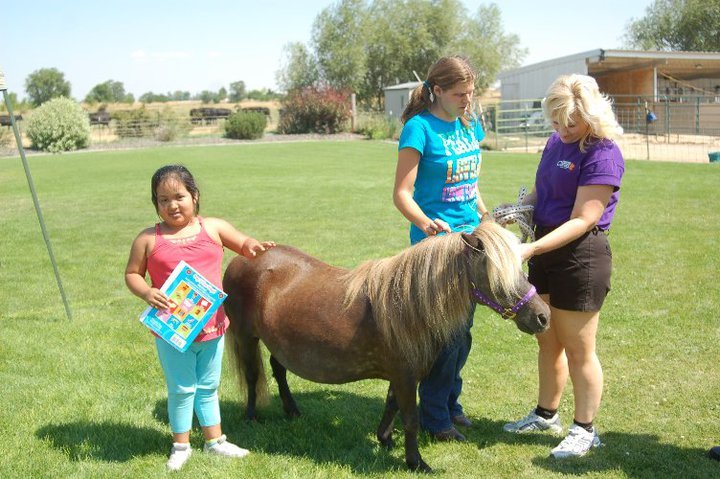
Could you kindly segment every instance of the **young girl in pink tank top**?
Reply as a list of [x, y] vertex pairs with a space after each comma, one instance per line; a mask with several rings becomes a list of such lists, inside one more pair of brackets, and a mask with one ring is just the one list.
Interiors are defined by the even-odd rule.
[[[193, 177], [187, 169], [180, 165], [168, 165], [156, 171], [151, 180], [152, 201], [162, 221], [142, 231], [133, 242], [124, 279], [131, 292], [152, 306], [161, 310], [170, 307], [167, 296], [159, 289], [179, 262], [183, 260], [192, 266], [216, 286], [222, 287], [222, 263], [224, 247], [251, 259], [276, 245], [273, 241], [261, 242], [240, 232], [227, 222], [218, 218], [203, 218], [198, 215], [200, 194]], [[204, 452], [229, 457], [244, 457], [248, 451], [228, 442], [221, 429], [217, 389], [219, 385], [224, 345], [222, 335], [229, 323], [221, 307], [186, 352], [181, 353], [161, 339], [155, 338], [159, 360], [165, 375], [168, 392], [168, 414], [173, 436], [173, 445], [166, 467], [171, 470], [179, 470], [191, 455], [189, 440], [193, 411], [197, 415], [205, 439]], [[150, 275], [151, 285], [145, 281], [146, 272]]]

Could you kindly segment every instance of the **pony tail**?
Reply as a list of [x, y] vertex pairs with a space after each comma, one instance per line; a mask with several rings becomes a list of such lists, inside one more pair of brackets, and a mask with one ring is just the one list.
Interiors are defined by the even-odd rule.
[[254, 344], [241, 344], [241, 339], [236, 336], [232, 328], [228, 328], [226, 332], [226, 346], [230, 346], [231, 351], [234, 359], [230, 364], [234, 364], [234, 371], [236, 375], [238, 383], [238, 387], [241, 394], [249, 392], [246, 371], [251, 370], [255, 371], [257, 375], [257, 380], [255, 388], [256, 400], [256, 405], [262, 407], [268, 405], [270, 396], [268, 384], [260, 347], [259, 340], [255, 339]]
[[423, 83], [422, 83], [412, 91], [410, 100], [402, 114], [401, 121], [404, 124], [411, 118], [431, 106], [432, 102], [430, 96], [431, 94], [429, 88]]

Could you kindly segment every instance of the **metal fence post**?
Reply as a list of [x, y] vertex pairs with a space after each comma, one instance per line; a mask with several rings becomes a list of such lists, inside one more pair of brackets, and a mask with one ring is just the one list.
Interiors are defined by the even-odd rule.
[[665, 129], [666, 143], [669, 143], [670, 133], [670, 118], [671, 112], [668, 95], [664, 96], [665, 100]]
[[498, 103], [495, 108], [494, 110], [493, 117], [494, 115], [493, 122], [495, 133], [495, 150], [498, 151], [499, 137], [498, 115], [498, 110], [499, 112], [501, 103]]
[[525, 148], [525, 152], [528, 153], [528, 131], [529, 115], [527, 112], [527, 107], [524, 103], [523, 108], [524, 128]]
[[646, 117], [645, 121], [646, 127], [646, 152], [647, 160], [650, 160], [650, 156], [649, 137], [649, 130], [650, 122], [648, 117], [649, 113], [649, 110], [647, 106], [647, 101], [646, 103]]
[[14, 114], [9, 96], [6, 87], [4, 73], [0, 68], [0, 92], [2, 92], [5, 104], [8, 111], [10, 123], [14, 133], [17, 145], [21, 158], [32, 197], [33, 202], [46, 246], [54, 272], [56, 280], [62, 299], [68, 320], [72, 320], [72, 313], [63, 286], [51, 244], [49, 236], [47, 232], [39, 202], [22, 143], [22, 139], [14, 118]]

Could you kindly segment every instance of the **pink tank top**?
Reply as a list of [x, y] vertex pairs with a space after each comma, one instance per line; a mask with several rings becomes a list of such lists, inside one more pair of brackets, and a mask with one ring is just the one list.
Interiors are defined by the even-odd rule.
[[[201, 217], [198, 218], [201, 228], [195, 239], [187, 243], [177, 244], [165, 239], [160, 233], [159, 222], [155, 229], [156, 234], [154, 247], [147, 260], [147, 270], [150, 276], [153, 287], [160, 288], [180, 261], [183, 260], [194, 268], [215, 286], [222, 288], [222, 263], [224, 251], [223, 247], [211, 238], [206, 231]], [[222, 336], [229, 323], [221, 306], [208, 322], [201, 333], [196, 337], [195, 342], [208, 341]]]

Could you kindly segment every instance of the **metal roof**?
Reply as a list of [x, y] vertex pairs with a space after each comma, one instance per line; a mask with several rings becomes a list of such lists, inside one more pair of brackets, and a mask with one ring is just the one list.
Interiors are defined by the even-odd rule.
[[588, 66], [588, 73], [596, 76], [601, 74], [635, 70], [643, 68], [657, 68], [658, 72], [677, 78], [685, 80], [720, 77], [720, 52], [688, 52], [676, 51], [672, 52], [608, 50], [601, 50], [601, 54], [596, 59], [589, 59]]
[[406, 82], [408, 83], [404, 83], [390, 86], [384, 88], [383, 90], [387, 91], [388, 90], [404, 90], [413, 89], [417, 87], [422, 83], [420, 82]]
[[645, 68], [657, 68], [658, 72], [677, 78], [688, 80], [699, 78], [707, 78], [720, 77], [720, 52], [651, 51], [615, 50], [596, 49], [529, 65], [498, 74], [498, 80], [519, 74], [547, 67], [554, 64], [577, 60], [585, 59], [589, 75], [596, 76], [610, 73], [637, 70]]

